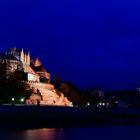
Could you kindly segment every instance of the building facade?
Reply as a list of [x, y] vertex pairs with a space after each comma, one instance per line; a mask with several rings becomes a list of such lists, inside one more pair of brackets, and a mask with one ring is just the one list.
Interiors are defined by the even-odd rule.
[[22, 49], [18, 49], [15, 47], [7, 50], [6, 53], [1, 53], [0, 56], [0, 64], [3, 68], [5, 72], [5, 76], [7, 79], [10, 75], [10, 74], [15, 72], [16, 70], [24, 72], [23, 73], [23, 79], [21, 80], [36, 82], [40, 82], [44, 80], [44, 81], [49, 82], [50, 80], [50, 75], [42, 65], [41, 61], [37, 58], [36, 59], [31, 61], [30, 53], [28, 52], [26, 52]]

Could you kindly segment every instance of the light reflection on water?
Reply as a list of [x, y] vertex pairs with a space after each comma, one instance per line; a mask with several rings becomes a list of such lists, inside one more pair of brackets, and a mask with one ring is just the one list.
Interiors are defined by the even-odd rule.
[[63, 129], [62, 128], [58, 129], [50, 128], [44, 128], [42, 129], [37, 129], [24, 131], [22, 134], [24, 138], [24, 140], [47, 140], [45, 139], [50, 140], [63, 140], [63, 135], [64, 137], [63, 133]]
[[0, 140], [64, 140], [63, 136], [64, 137], [63, 129], [61, 128], [42, 128], [40, 129], [25, 130], [23, 131], [8, 131], [0, 132]]
[[124, 126], [126, 127], [117, 126], [119, 127], [102, 127], [84, 128], [48, 128], [36, 129], [20, 131], [0, 132], [0, 140], [140, 140], [140, 126], [134, 126], [130, 127]]

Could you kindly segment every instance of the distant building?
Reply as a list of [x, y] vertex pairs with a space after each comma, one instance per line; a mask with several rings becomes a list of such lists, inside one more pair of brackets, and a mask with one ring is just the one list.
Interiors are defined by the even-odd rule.
[[104, 97], [104, 90], [100, 88], [92, 88], [94, 89], [90, 89], [90, 95], [94, 96], [103, 97]]
[[30, 86], [32, 88], [36, 91], [40, 92], [40, 95], [36, 94], [33, 93], [26, 103], [29, 104], [38, 104], [38, 102], [43, 105], [64, 105], [68, 106], [73, 104], [61, 93], [61, 96], [59, 97], [56, 90], [55, 90], [53, 85], [51, 84], [50, 83], [50, 73], [47, 72], [47, 71], [42, 65], [41, 61], [37, 58], [35, 60], [30, 57], [30, 53], [25, 51], [22, 49], [17, 49], [15, 46], [14, 48], [10, 48], [5, 52], [7, 53], [0, 53], [0, 77], [3, 78], [8, 79], [12, 73], [13, 73], [17, 70], [21, 72], [22, 72], [22, 79], [20, 80], [27, 82]]
[[138, 94], [140, 94], [140, 87], [139, 87], [136, 89]]

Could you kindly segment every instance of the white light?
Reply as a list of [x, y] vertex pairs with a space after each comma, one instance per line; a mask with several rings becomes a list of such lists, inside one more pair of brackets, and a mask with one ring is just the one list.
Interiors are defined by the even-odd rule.
[[114, 102], [117, 104], [120, 102], [116, 101]]
[[110, 103], [107, 103], [107, 107], [109, 104]]
[[69, 106], [73, 107], [73, 105], [71, 101], [69, 105]]
[[73, 107], [74, 107], [72, 103], [70, 106]]
[[20, 98], [22, 99], [19, 101], [24, 102], [24, 98]]
[[16, 99], [12, 98], [10, 99], [13, 101]]
[[103, 106], [105, 106], [105, 103], [102, 103]]
[[103, 103], [99, 103], [100, 107], [102, 104]]
[[90, 103], [88, 101], [87, 105], [90, 106]]

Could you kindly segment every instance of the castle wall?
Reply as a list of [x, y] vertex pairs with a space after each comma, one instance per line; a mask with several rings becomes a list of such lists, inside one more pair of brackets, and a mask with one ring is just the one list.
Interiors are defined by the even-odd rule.
[[38, 75], [34, 75], [34, 74], [29, 73], [27, 74], [28, 78], [28, 81], [34, 81], [39, 82], [40, 80], [39, 76]]
[[[30, 87], [34, 89], [36, 91], [38, 90], [40, 93], [42, 97], [41, 98], [39, 101], [40, 101], [40, 105], [53, 105], [58, 106], [56, 105], [61, 106], [70, 106], [73, 104], [65, 97], [64, 96], [61, 92], [61, 95], [59, 96], [54, 88], [54, 85], [46, 83], [30, 83]], [[26, 104], [31, 105], [33, 102], [33, 104], [37, 104], [37, 94], [33, 94], [34, 95], [30, 96], [30, 99], [26, 100], [29, 102]], [[40, 97], [39, 95], [38, 98]]]
[[6, 72], [5, 75], [6, 73], [6, 78], [10, 78], [8, 77], [17, 70], [18, 61], [12, 60], [5, 60], [5, 64], [6, 68], [5, 66], [6, 70]]
[[40, 80], [39, 76], [37, 75], [36, 75], [29, 73], [24, 73], [24, 80], [34, 82], [39, 82]]

